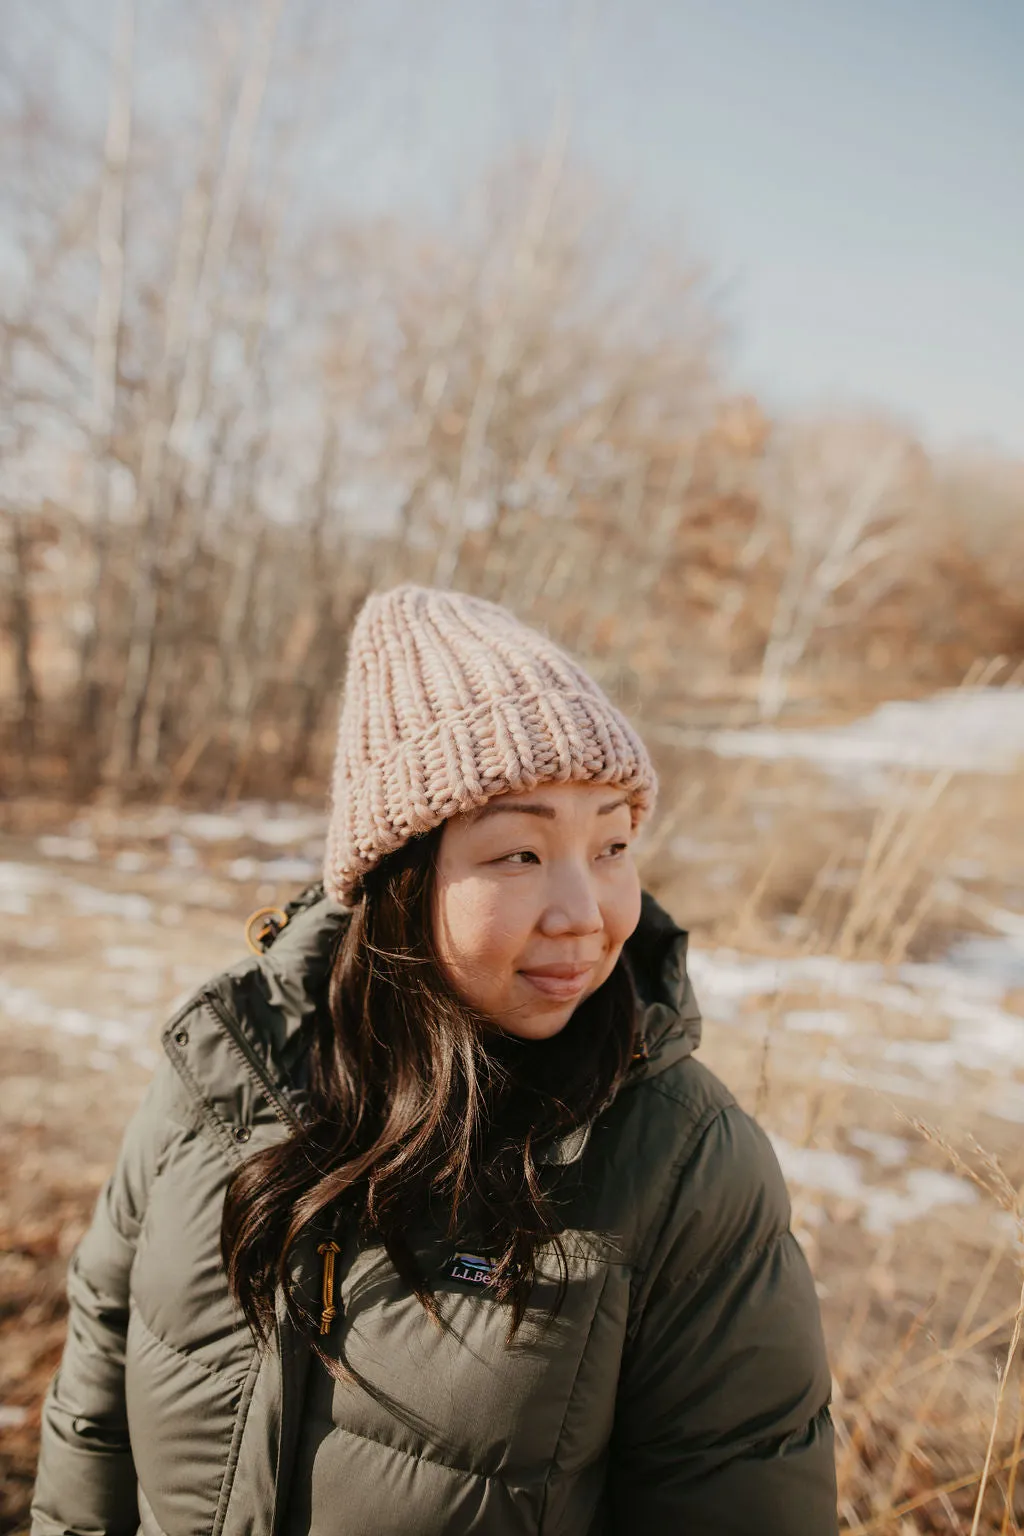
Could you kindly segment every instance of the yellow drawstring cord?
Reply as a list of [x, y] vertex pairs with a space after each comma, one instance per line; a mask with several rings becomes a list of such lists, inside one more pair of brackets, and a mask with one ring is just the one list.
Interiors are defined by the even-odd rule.
[[329, 1333], [337, 1310], [333, 1304], [335, 1255], [340, 1251], [338, 1246], [333, 1240], [320, 1244], [317, 1251], [323, 1258], [323, 1275], [322, 1296], [323, 1306], [320, 1330], [321, 1337]]

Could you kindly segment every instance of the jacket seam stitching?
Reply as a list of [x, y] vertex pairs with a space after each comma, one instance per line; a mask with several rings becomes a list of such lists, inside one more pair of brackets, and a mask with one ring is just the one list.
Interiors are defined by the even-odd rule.
[[681, 1285], [698, 1281], [717, 1271], [723, 1274], [730, 1274], [765, 1254], [791, 1233], [788, 1225], [778, 1229], [763, 1241], [751, 1247], [741, 1249], [733, 1255], [730, 1261], [723, 1263], [710, 1262], [685, 1272], [670, 1282], [673, 1285]]
[[455, 1462], [443, 1460], [439, 1457], [405, 1449], [379, 1437], [344, 1425], [335, 1425], [334, 1432], [357, 1439], [403, 1457], [409, 1460], [443, 1468], [451, 1473], [485, 1482], [499, 1482], [508, 1485], [501, 1472], [484, 1472], [476, 1468]]
[[[654, 1079], [647, 1082], [650, 1090], [669, 1101], [684, 1108], [699, 1109], [703, 1101], [700, 1097], [680, 1094], [675, 1092], [668, 1088], [658, 1079]], [[725, 1090], [727, 1097], [724, 1103], [707, 1106], [715, 1113], [720, 1113], [726, 1110], [737, 1107], [737, 1100]]]
[[250, 1080], [256, 1085], [260, 1096], [265, 1099], [277, 1118], [293, 1133], [301, 1128], [302, 1122], [284, 1097], [281, 1086], [274, 1078], [249, 1056], [245, 1047], [237, 1037], [228, 1017], [223, 1014], [218, 1005], [212, 988], [207, 988], [201, 996], [198, 1006], [211, 1016], [229, 1048], [241, 1063]]
[[132, 1305], [132, 1316], [145, 1333], [160, 1348], [194, 1367], [207, 1377], [217, 1382], [232, 1384], [236, 1390], [245, 1380], [251, 1367], [247, 1367], [245, 1375], [240, 1378], [215, 1369], [196, 1357], [194, 1353], [183, 1350], [171, 1344], [157, 1333], [143, 1315], [136, 1296], [130, 1292], [130, 1301]]
[[590, 1345], [596, 1320], [610, 1280], [611, 1271], [609, 1267], [605, 1272], [605, 1276], [592, 1313], [565, 1404], [555, 1441], [551, 1460], [543, 1483], [539, 1521], [539, 1530], [543, 1532], [550, 1487], [555, 1475], [555, 1469], [564, 1434], [570, 1408], [576, 1393], [585, 1358]]
[[665, 1194], [651, 1223], [646, 1242], [639, 1252], [636, 1268], [637, 1279], [644, 1280], [653, 1254], [668, 1222], [670, 1209], [677, 1190], [678, 1177], [690, 1159], [695, 1145], [712, 1125], [724, 1112], [725, 1106], [709, 1106], [705, 1113], [697, 1118], [677, 1158], [673, 1163]]
[[241, 1444], [262, 1363], [260, 1352], [256, 1349], [250, 1361], [241, 1389], [241, 1394], [220, 1486], [211, 1532], [211, 1536], [219, 1536], [225, 1524], [241, 1452]]
[[[166, 1117], [162, 1117], [164, 1134], [157, 1138], [153, 1166], [145, 1180], [139, 1201], [131, 1200], [130, 1205], [135, 1231], [131, 1233], [124, 1230], [122, 1213], [110, 1200], [106, 1201], [106, 1213], [112, 1233], [131, 1251], [132, 1263], [139, 1247], [140, 1238], [145, 1224], [154, 1187], [164, 1172], [164, 1162], [171, 1149], [177, 1129]], [[75, 1253], [68, 1268], [78, 1273], [77, 1257]]]

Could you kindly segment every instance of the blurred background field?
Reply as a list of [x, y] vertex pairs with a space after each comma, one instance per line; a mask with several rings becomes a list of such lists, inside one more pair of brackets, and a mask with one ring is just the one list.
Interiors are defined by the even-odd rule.
[[[793, 1192], [794, 1221], [814, 1266], [833, 1355], [842, 1524], [847, 1533], [1019, 1532], [1024, 1391], [1018, 1366], [1024, 1170], [1024, 435], [955, 433], [935, 402], [888, 395], [881, 351], [876, 404], [780, 401], [740, 365], [729, 289], [697, 246], [659, 232], [597, 153], [573, 148], [588, 122], [588, 57], [613, 35], [616, 10], [570, 6], [554, 21], [491, 19], [494, 52], [514, 45], [507, 129], [483, 175], [442, 133], [441, 148], [467, 172], [431, 202], [396, 173], [389, 199], [374, 194], [391, 161], [437, 171], [416, 137], [433, 87], [451, 89], [474, 24], [457, 4], [428, 22], [411, 6], [168, 6], [112, 0], [88, 16], [50, 1], [14, 10], [0, 84], [4, 223], [0, 309], [0, 890], [5, 959], [0, 980], [0, 1530], [24, 1530], [41, 1394], [62, 1345], [64, 1269], [158, 1049], [157, 1030], [177, 1000], [239, 954], [247, 912], [288, 898], [317, 876], [346, 627], [369, 589], [412, 577], [497, 598], [577, 652], [648, 737], [663, 781], [661, 812], [641, 851], [647, 883], [692, 933], [692, 974], [706, 1020], [703, 1056], [769, 1128]], [[629, 25], [659, 29], [662, 14], [644, 5]], [[1001, 337], [1012, 349], [1019, 303]]]

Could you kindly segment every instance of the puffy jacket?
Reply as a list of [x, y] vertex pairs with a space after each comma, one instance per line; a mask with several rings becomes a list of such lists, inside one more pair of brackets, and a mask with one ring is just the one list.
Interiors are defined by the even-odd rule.
[[[442, 1331], [403, 1288], [382, 1250], [350, 1239], [339, 1260], [340, 1341], [353, 1378], [337, 1400], [348, 1497], [317, 1522], [344, 1536], [522, 1536], [653, 1531], [690, 1536], [829, 1536], [837, 1530], [829, 1381], [814, 1285], [790, 1226], [787, 1193], [768, 1140], [717, 1079], [692, 1058], [701, 1025], [685, 970], [686, 934], [648, 896], [629, 949], [643, 1005], [644, 1051], [609, 1109], [549, 1152], [565, 1222], [570, 1274], [566, 1304], [553, 1324], [545, 1316], [550, 1283], [542, 1259], [535, 1300], [513, 1345], [505, 1346], [507, 1315], [483, 1288], [448, 1279], [444, 1248], [422, 1250], [449, 1326]], [[279, 1305], [276, 1336], [259, 1351], [227, 1289], [218, 1246], [225, 1186], [242, 1158], [290, 1134], [303, 1115], [302, 1066], [312, 1015], [324, 1005], [330, 958], [345, 914], [315, 890], [300, 898], [272, 947], [219, 976], [175, 1016], [164, 1033], [165, 1057], [126, 1133], [116, 1168], [69, 1268], [69, 1328], [62, 1362], [46, 1399], [32, 1536], [277, 1536], [284, 1524], [310, 1370], [323, 1370]], [[319, 1291], [319, 1261], [310, 1242], [296, 1256], [296, 1282]]]

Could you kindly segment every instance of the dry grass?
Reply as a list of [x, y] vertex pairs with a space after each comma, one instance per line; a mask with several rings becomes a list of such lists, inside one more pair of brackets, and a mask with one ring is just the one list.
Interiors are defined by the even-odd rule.
[[[917, 1018], [894, 1014], [875, 998], [787, 984], [784, 963], [800, 955], [873, 963], [895, 983], [903, 959], [939, 956], [953, 936], [980, 927], [979, 915], [1020, 878], [1020, 783], [959, 779], [947, 774], [896, 776], [891, 800], [871, 810], [826, 785], [820, 809], [808, 793], [807, 774], [791, 765], [745, 765], [703, 773], [676, 828], [696, 827], [717, 856], [703, 870], [713, 878], [730, 849], [741, 873], [725, 902], [694, 873], [674, 877], [667, 847], [655, 851], [657, 879], [673, 911], [696, 915], [697, 945], [704, 941], [782, 961], [779, 985], [766, 996], [744, 1001], [730, 1027], [709, 1028], [703, 1054], [772, 1132], [800, 1151], [849, 1157], [864, 1134], [901, 1139], [907, 1161], [865, 1173], [871, 1192], [899, 1188], [908, 1167], [953, 1174], [976, 1188], [976, 1204], [933, 1209], [888, 1231], [872, 1231], [861, 1203], [841, 1191], [804, 1189], [794, 1179], [794, 1219], [818, 1278], [834, 1369], [840, 1506], [846, 1536], [907, 1536], [911, 1532], [954, 1532], [1006, 1536], [1024, 1523], [1019, 1471], [1022, 1431], [1020, 1341], [1024, 1276], [1020, 1199], [1024, 1169], [1017, 1124], [993, 1115], [994, 1083], [989, 1073], [954, 1067], [930, 1105], [927, 1081], [915, 1097], [906, 1076], [887, 1085], [883, 1065], [892, 1043], [942, 1045], [949, 1027], [926, 1008]], [[854, 1022], [851, 1038], [787, 1031], [790, 1012], [844, 1009]], [[781, 815], [770, 837], [756, 836], [756, 815], [774, 801], [802, 808]], [[972, 860], [986, 875], [971, 891], [947, 872]]]

